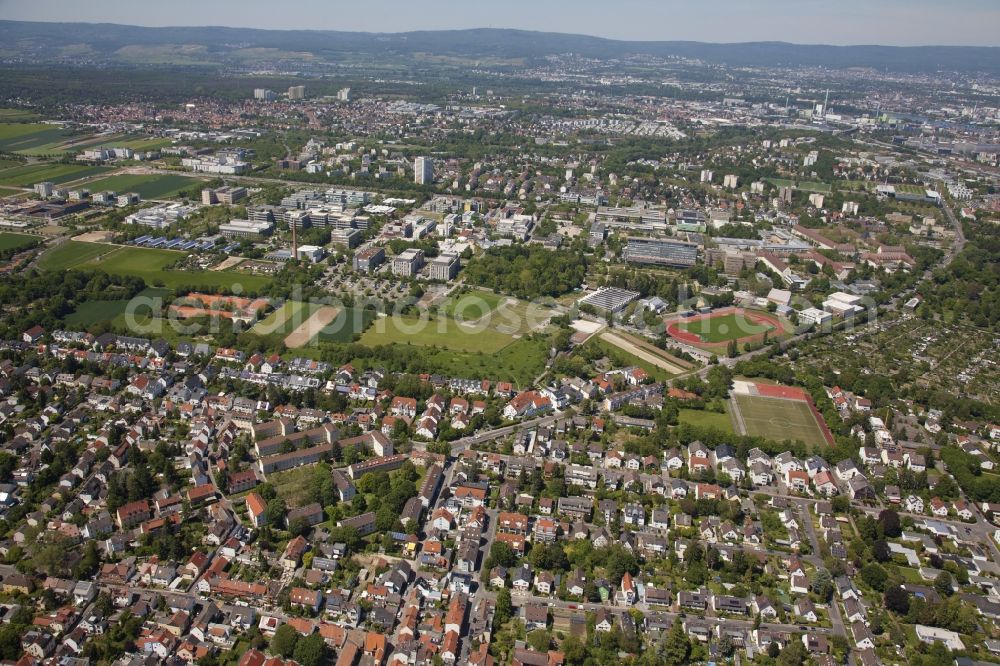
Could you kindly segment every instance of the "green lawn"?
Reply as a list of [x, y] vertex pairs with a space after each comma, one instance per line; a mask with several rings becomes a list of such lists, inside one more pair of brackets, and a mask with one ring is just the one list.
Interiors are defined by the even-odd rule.
[[725, 342], [774, 330], [772, 326], [753, 323], [742, 315], [733, 313], [716, 317], [705, 317], [686, 322], [678, 322], [678, 327], [682, 330], [700, 336], [704, 342], [711, 343]]
[[189, 286], [207, 289], [213, 289], [221, 287], [232, 288], [237, 284], [246, 292], [256, 292], [270, 283], [270, 277], [247, 274], [231, 271], [201, 271], [163, 270], [169, 265], [186, 255], [183, 251], [117, 246], [105, 244], [68, 241], [45, 253], [39, 261], [40, 267], [45, 270], [64, 270], [73, 268], [102, 270], [110, 274], [141, 276], [149, 286], [161, 286], [172, 289], [182, 286]]
[[455, 317], [457, 312], [460, 316], [462, 321], [469, 322], [474, 322], [494, 310], [504, 301], [505, 297], [489, 291], [476, 289], [450, 298], [442, 305], [442, 310], [450, 317]]
[[14, 250], [30, 246], [41, 240], [39, 237], [26, 234], [22, 234], [6, 232], [0, 232], [0, 251], [9, 250], [14, 249]]
[[804, 401], [747, 395], [735, 395], [735, 400], [748, 435], [763, 437], [772, 441], [799, 440], [812, 447], [823, 447], [827, 445], [827, 441], [808, 404]]
[[398, 343], [429, 347], [438, 347], [455, 351], [494, 353], [501, 350], [513, 341], [513, 336], [488, 328], [477, 326], [460, 325], [455, 320], [445, 317], [432, 317], [422, 320], [414, 316], [391, 316], [377, 319], [371, 327], [362, 335], [360, 342], [368, 346], [373, 346]]
[[731, 433], [734, 430], [729, 413], [719, 413], [702, 410], [684, 409], [679, 409], [679, 422], [704, 427], [709, 427]]
[[23, 165], [0, 170], [0, 185], [5, 185], [19, 187], [28, 187], [40, 182], [49, 181], [58, 184], [107, 173], [110, 169], [103, 167], [90, 166], [79, 164], [34, 164], [32, 165]]
[[238, 284], [245, 292], [255, 292], [270, 283], [270, 277], [226, 271], [199, 271], [165, 270], [165, 267], [184, 257], [186, 253], [173, 250], [127, 247], [121, 247], [112, 254], [92, 260], [80, 266], [80, 268], [94, 268], [113, 274], [140, 276], [151, 286], [162, 286], [173, 289], [182, 286], [189, 286], [209, 289], [222, 287], [231, 288]]
[[341, 308], [336, 319], [321, 330], [316, 338], [318, 342], [348, 343], [354, 341], [355, 336], [363, 333], [374, 320], [376, 316], [374, 310], [358, 308]]
[[[535, 340], [523, 338], [515, 341], [495, 353], [463, 352], [414, 346], [410, 347], [415, 357], [415, 366], [422, 371], [438, 373], [443, 375], [475, 379], [486, 378], [496, 381], [512, 381], [520, 388], [525, 388], [544, 371], [548, 348], [545, 340]], [[377, 359], [355, 359], [352, 363], [357, 369], [379, 364]]]
[[[69, 326], [86, 328], [102, 322], [112, 322], [117, 318], [123, 316], [129, 304], [129, 299], [121, 300], [108, 300], [88, 301], [83, 303], [72, 313], [66, 316], [64, 320]], [[136, 298], [158, 298], [165, 299], [169, 296], [170, 292], [164, 289], [148, 288], [139, 293]], [[133, 308], [135, 314], [147, 316], [153, 314], [149, 306]]]
[[48, 250], [39, 258], [38, 266], [44, 270], [66, 270], [87, 262], [101, 255], [114, 251], [116, 246], [106, 244], [77, 241], [67, 241]]
[[289, 300], [264, 319], [253, 326], [252, 332], [261, 335], [269, 335], [276, 334], [287, 335], [309, 318], [318, 305], [309, 303]]
[[123, 174], [92, 181], [86, 184], [90, 192], [111, 191], [119, 193], [136, 192], [144, 199], [158, 199], [169, 198], [176, 195], [180, 192], [201, 184], [203, 180], [180, 175], [135, 175]]

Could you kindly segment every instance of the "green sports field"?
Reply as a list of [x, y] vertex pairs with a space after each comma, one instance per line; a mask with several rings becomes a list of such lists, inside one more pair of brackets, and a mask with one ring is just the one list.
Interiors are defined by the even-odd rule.
[[773, 326], [754, 323], [740, 314], [733, 313], [715, 317], [706, 317], [683, 323], [678, 323], [678, 327], [682, 330], [700, 336], [706, 343], [718, 343], [764, 333], [775, 330]]
[[40, 258], [38, 264], [42, 270], [67, 270], [87, 262], [99, 256], [107, 254], [115, 250], [116, 246], [106, 244], [77, 241], [67, 241], [47, 250]]
[[110, 190], [119, 193], [136, 192], [144, 199], [158, 199], [169, 198], [176, 195], [180, 192], [203, 183], [200, 179], [178, 175], [156, 174], [144, 175], [123, 174], [108, 177], [86, 183], [87, 188], [94, 192], [106, 191]]
[[41, 239], [39, 237], [26, 234], [22, 234], [6, 232], [0, 232], [0, 251], [15, 249], [19, 249], [23, 247], [28, 247]]
[[802, 441], [808, 446], [816, 448], [824, 447], [827, 443], [822, 430], [816, 420], [808, 403], [804, 401], [740, 394], [733, 396], [738, 411], [737, 422], [742, 422], [748, 435], [763, 437], [773, 441], [794, 440]]

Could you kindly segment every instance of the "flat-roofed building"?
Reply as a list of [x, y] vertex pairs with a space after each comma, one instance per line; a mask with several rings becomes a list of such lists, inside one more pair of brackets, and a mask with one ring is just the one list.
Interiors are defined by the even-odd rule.
[[443, 254], [431, 260], [429, 264], [429, 278], [435, 280], [448, 281], [454, 278], [458, 273], [460, 266], [460, 260], [458, 254]]
[[695, 265], [698, 255], [698, 244], [674, 239], [664, 239], [637, 237], [629, 237], [625, 253], [626, 262], [636, 264], [648, 264], [675, 267], [689, 267]]
[[393, 274], [400, 276], [409, 277], [417, 274], [424, 264], [424, 253], [421, 249], [409, 248], [393, 258], [392, 267]]
[[270, 234], [273, 229], [273, 224], [265, 221], [256, 221], [235, 219], [219, 226], [219, 232], [224, 236], [228, 238], [261, 238]]
[[385, 262], [385, 250], [381, 247], [373, 247], [369, 246], [358, 250], [355, 254], [353, 260], [353, 267], [355, 271], [370, 273], [380, 265]]

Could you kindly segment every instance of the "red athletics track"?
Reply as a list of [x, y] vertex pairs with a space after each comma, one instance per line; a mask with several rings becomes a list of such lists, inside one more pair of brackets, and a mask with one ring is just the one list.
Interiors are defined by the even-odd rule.
[[[681, 329], [679, 324], [720, 317], [732, 314], [739, 314], [752, 323], [769, 325], [779, 334], [785, 330], [777, 317], [757, 312], [750, 312], [740, 308], [732, 307], [727, 307], [707, 314], [675, 319], [666, 328], [668, 335], [686, 344], [720, 346], [729, 342], [711, 343], [705, 342], [697, 335]], [[753, 334], [736, 339], [738, 342], [749, 341], [761, 336], [761, 334]]]

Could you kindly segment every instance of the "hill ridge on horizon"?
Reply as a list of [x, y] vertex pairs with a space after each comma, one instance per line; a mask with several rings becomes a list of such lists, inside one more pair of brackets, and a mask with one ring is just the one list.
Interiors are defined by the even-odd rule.
[[304, 29], [295, 30], [212, 26], [145, 27], [113, 23], [0, 21], [1, 54], [6, 56], [18, 51], [41, 60], [55, 61], [70, 58], [61, 49], [70, 45], [92, 57], [125, 63], [122, 48], [191, 45], [220, 56], [237, 49], [233, 43], [255, 48], [268, 48], [317, 54], [354, 53], [385, 56], [424, 53], [468, 57], [535, 58], [568, 53], [603, 59], [633, 56], [674, 57], [720, 65], [763, 67], [826, 67], [837, 69], [862, 67], [913, 73], [952, 71], [1000, 73], [1000, 47], [935, 45], [914, 46], [809, 44], [780, 41], [727, 42], [622, 40], [596, 36], [522, 29], [488, 27], [397, 32], [375, 32]]

